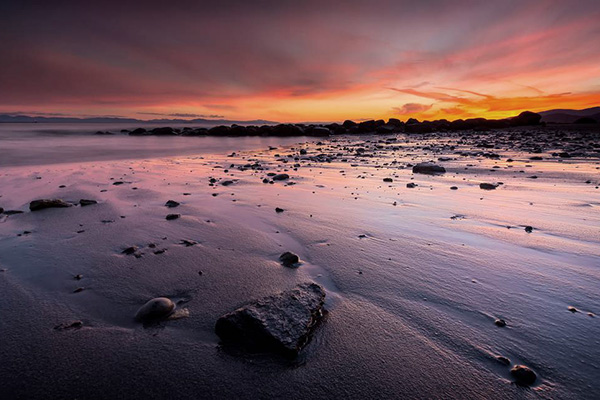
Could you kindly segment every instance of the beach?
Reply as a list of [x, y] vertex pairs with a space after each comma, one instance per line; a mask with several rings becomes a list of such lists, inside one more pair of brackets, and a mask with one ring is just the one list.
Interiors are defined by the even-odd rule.
[[[440, 134], [343, 135], [320, 138], [294, 137], [249, 137], [245, 138], [96, 136], [82, 133], [33, 133], [0, 147], [0, 208], [0, 289], [3, 298], [0, 325], [0, 373], [6, 398], [329, 398], [450, 398], [591, 399], [600, 397], [600, 296], [600, 163], [597, 157], [554, 155], [563, 151], [544, 139], [542, 127], [527, 140], [538, 141], [542, 150], [534, 152], [517, 142], [493, 140], [519, 131]], [[326, 290], [325, 316], [298, 357], [290, 361], [268, 354], [235, 354], [224, 348], [214, 330], [217, 318], [249, 302], [306, 282], [316, 282]], [[135, 321], [136, 310], [154, 297], [168, 297], [186, 312], [181, 317], [148, 327]], [[534, 385], [516, 385], [509, 369], [524, 364], [538, 375]], [[29, 212], [29, 202], [38, 199], [62, 199], [74, 206]], [[444, 174], [413, 173], [413, 167], [423, 161], [444, 167]], [[282, 267], [278, 257], [288, 250], [301, 258], [298, 268]], [[78, 206], [80, 198], [95, 200], [97, 204]], [[274, 181], [271, 174], [284, 174], [290, 178]], [[166, 208], [168, 199], [181, 204]]]

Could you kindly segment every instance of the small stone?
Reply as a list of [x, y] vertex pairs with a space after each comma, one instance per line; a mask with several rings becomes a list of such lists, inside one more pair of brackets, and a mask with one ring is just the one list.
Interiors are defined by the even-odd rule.
[[122, 251], [122, 254], [128, 255], [132, 255], [133, 254], [138, 250], [137, 246], [132, 246], [127, 248]]
[[97, 204], [97, 202], [96, 200], [86, 199], [80, 199], [79, 204], [82, 207]]
[[458, 190], [458, 187], [456, 186], [451, 186], [450, 189], [453, 190]]
[[277, 207], [275, 209], [276, 213], [281, 213], [285, 211], [284, 209]]
[[521, 365], [515, 365], [510, 371], [511, 375], [515, 378], [516, 383], [520, 385], [527, 386], [532, 385], [536, 380], [536, 374], [529, 368], [525, 366]]
[[84, 326], [82, 321], [75, 321], [73, 322], [60, 324], [54, 327], [54, 330], [62, 331], [64, 330], [68, 330], [79, 329]]
[[412, 183], [407, 183], [406, 186], [408, 188], [415, 188], [416, 186], [416, 184]]
[[393, 182], [393, 179], [391, 178], [383, 178], [383, 182], [387, 182], [389, 183]]
[[501, 319], [496, 319], [494, 322], [496, 326], [501, 327], [505, 327], [506, 325], [506, 324], [505, 320]]
[[30, 206], [29, 207], [31, 211], [38, 211], [43, 209], [52, 208], [63, 208], [70, 207], [73, 205], [60, 199], [41, 199], [35, 200], [30, 202]]
[[446, 169], [444, 167], [429, 163], [420, 163], [412, 167], [412, 173], [429, 174], [438, 174], [445, 173]]
[[224, 181], [220, 184], [223, 186], [228, 186], [234, 183], [232, 180], [227, 180], [225, 181]]
[[501, 363], [508, 366], [509, 364], [510, 366], [510, 360], [507, 358], [503, 356], [496, 356], [496, 360]]
[[79, 275], [75, 275], [74, 278], [76, 280], [80, 280], [84, 277], [83, 276], [82, 274], [77, 274]]
[[172, 200], [168, 200], [165, 204], [166, 207], [173, 208], [179, 206], [180, 204], [179, 202]]
[[480, 183], [479, 188], [485, 190], [494, 190], [496, 189], [498, 185], [489, 183]]
[[569, 311], [573, 313], [577, 313], [578, 311], [575, 307], [571, 306], [568, 307], [568, 311]]
[[288, 174], [283, 173], [281, 174], [277, 174], [272, 177], [272, 180], [275, 181], [279, 181], [286, 180], [290, 178]]
[[79, 287], [77, 288], [72, 292], [74, 293], [78, 293], [83, 291], [84, 289], [83, 287]]
[[166, 220], [173, 220], [177, 219], [181, 217], [181, 214], [169, 214], [166, 216]]
[[299, 261], [299, 257], [295, 254], [290, 252], [286, 252], [282, 254], [281, 254], [279, 258], [280, 262], [284, 265], [282, 266], [291, 267], [292, 267], [296, 265]]
[[525, 232], [528, 233], [532, 233], [534, 228], [531, 226], [526, 226], [525, 228]]
[[135, 316], [136, 321], [145, 322], [156, 320], [159, 320], [168, 317], [172, 313], [175, 308], [175, 303], [171, 300], [167, 298], [163, 297], [159, 297], [150, 300], [141, 307], [137, 312]]

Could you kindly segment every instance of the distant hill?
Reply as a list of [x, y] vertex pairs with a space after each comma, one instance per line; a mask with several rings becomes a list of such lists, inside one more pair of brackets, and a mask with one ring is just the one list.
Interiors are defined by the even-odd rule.
[[198, 124], [225, 125], [238, 124], [251, 125], [266, 125], [275, 124], [278, 122], [263, 120], [240, 121], [221, 119], [207, 119], [201, 118], [188, 120], [184, 119], [164, 119], [142, 120], [131, 118], [94, 117], [90, 118], [54, 117], [35, 117], [23, 115], [5, 115], [0, 115], [0, 123], [109, 123], [132, 124], [187, 124], [193, 125]]
[[600, 122], [600, 107], [594, 107], [590, 108], [581, 110], [559, 109], [550, 110], [538, 113], [542, 116], [542, 122], [555, 123], [573, 123], [583, 117], [588, 117]]

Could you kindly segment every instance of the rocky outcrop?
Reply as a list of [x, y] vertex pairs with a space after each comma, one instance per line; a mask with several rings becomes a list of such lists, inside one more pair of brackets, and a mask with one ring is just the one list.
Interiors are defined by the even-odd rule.
[[315, 283], [305, 283], [287, 291], [264, 298], [246, 305], [219, 318], [215, 327], [216, 334], [221, 338], [223, 344], [236, 346], [250, 352], [271, 352], [292, 358], [296, 357], [303, 347], [307, 344], [314, 329], [322, 317], [322, 310], [325, 298], [325, 291], [321, 286]]

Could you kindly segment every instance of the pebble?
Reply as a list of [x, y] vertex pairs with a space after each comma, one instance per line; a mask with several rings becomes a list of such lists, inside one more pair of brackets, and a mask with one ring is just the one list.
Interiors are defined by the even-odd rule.
[[141, 307], [137, 312], [135, 316], [136, 321], [145, 322], [162, 319], [169, 316], [175, 308], [175, 303], [168, 298], [163, 297], [159, 297], [150, 300]]

